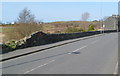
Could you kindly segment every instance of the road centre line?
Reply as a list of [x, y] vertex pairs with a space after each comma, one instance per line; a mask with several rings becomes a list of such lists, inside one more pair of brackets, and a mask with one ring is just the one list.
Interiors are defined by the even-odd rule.
[[[17, 58], [17, 59], [26, 57], [31, 56], [39, 53], [34, 53], [32, 54], [20, 57]], [[42, 50], [44, 51], [40, 51], [39, 54], [45, 52], [49, 50]], [[10, 60], [4, 62], [6, 62], [11, 61], [16, 59], [12, 59]]]
[[[24, 74], [26, 74], [34, 70], [44, 66], [51, 63], [55, 61], [56, 60], [53, 60], [49, 61], [49, 62], [39, 66], [30, 70], [25, 72]], [[77, 52], [77, 51], [82, 49], [88, 46], [86, 45], [73, 51], [71, 52]], [[67, 53], [70, 54], [72, 53]]]
[[[20, 57], [17, 58], [17, 59], [29, 56], [37, 54], [38, 53], [34, 53], [32, 54]], [[39, 53], [45, 52], [49, 50], [42, 50], [44, 51], [40, 51]], [[12, 60], [4, 61], [6, 62], [14, 60], [15, 59], [10, 59]], [[96, 42], [92, 43], [93, 44]]]
[[82, 49], [88, 46], [86, 45], [73, 51], [67, 54], [71, 54], [73, 52], [77, 52], [77, 51]]
[[42, 65], [38, 66], [37, 67], [25, 72], [24, 74], [26, 74], [37, 69], [47, 65], [55, 61], [56, 60], [53, 60], [49, 61], [49, 62]]
[[[88, 38], [93, 38], [93, 37], [101, 36], [102, 34], [94, 35], [90, 37], [88, 36], [88, 37], [84, 37], [79, 40], [83, 40]], [[38, 53], [33, 53], [34, 54], [26, 55], [26, 56], [22, 56], [17, 58], [18, 60], [19, 58], [27, 57], [28, 56], [34, 55]], [[40, 53], [48, 51], [48, 50], [44, 50], [39, 52]], [[11, 61], [14, 60], [14, 59], [11, 59], [4, 62], [8, 62], [8, 61]], [[15, 59], [16, 59], [16, 58]]]
[[[26, 74], [37, 69], [47, 65], [55, 61], [56, 60], [53, 60], [49, 61], [49, 62], [39, 66], [30, 70], [25, 72], [24, 74]], [[86, 45], [73, 51], [71, 52], [77, 52], [79, 50], [83, 49], [88, 46], [88, 45]], [[95, 43], [97, 42], [97, 40], [93, 42], [92, 43], [92, 44]], [[115, 68], [115, 72], [116, 74], [116, 70]], [[67, 53], [70, 54], [72, 53]], [[90, 43], [89, 46], [90, 45], [91, 45]], [[117, 62], [117, 64], [118, 64], [118, 63]], [[116, 65], [116, 67], [117, 67], [117, 66]]]
[[[49, 64], [55, 61], [56, 60], [53, 60], [49, 61], [49, 62], [39, 66], [30, 70], [25, 72], [24, 74], [26, 74], [39, 68]], [[73, 51], [71, 52], [77, 52], [77, 51], [82, 49], [88, 46], [89, 45], [86, 45]], [[96, 42], [98, 41], [94, 41], [94, 43]], [[70, 54], [72, 53], [67, 53]]]
[[[92, 44], [94, 44], [99, 41], [97, 40], [95, 41], [94, 41], [91, 43], [82, 47], [77, 49], [73, 51], [72, 52], [77, 52], [77, 51], [82, 49]], [[70, 53], [67, 54], [71, 54], [71, 52]]]
[[84, 46], [73, 51], [71, 52], [77, 52], [77, 51], [82, 49], [86, 47], [88, 47], [86, 46], [88, 45]]
[[[24, 74], [28, 74], [30, 72], [42, 67], [47, 65], [55, 61], [56, 60], [52, 60], [48, 62], [39, 66], [37, 66], [37, 67], [25, 72]], [[77, 51], [82, 49], [88, 46], [84, 46], [82, 47], [77, 49], [72, 52], [77, 52]], [[70, 54], [72, 53], [67, 53]]]
[[[25, 72], [24, 74], [26, 74], [39, 68], [49, 64], [55, 61], [56, 60], [53, 60], [49, 61], [49, 62], [39, 66], [30, 70]], [[73, 51], [73, 52], [77, 52], [77, 51], [82, 49], [86, 47], [88, 47], [86, 46], [88, 45], [84, 46]], [[70, 54], [72, 53], [67, 53]]]

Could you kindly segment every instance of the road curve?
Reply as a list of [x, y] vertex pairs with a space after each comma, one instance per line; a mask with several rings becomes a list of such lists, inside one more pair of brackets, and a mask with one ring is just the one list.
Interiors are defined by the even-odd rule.
[[108, 34], [104, 34], [101, 36], [88, 39], [72, 43], [57, 47], [53, 48], [29, 55], [15, 59], [9, 60], [2, 63], [2, 73], [5, 74], [115, 74], [117, 70], [118, 56], [118, 34], [116, 33], [112, 33]]

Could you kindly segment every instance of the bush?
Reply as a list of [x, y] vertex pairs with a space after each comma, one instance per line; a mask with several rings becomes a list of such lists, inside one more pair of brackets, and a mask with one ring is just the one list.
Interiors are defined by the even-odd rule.
[[65, 31], [65, 33], [70, 33], [81, 32], [85, 32], [85, 30], [81, 28], [73, 27], [68, 27]]
[[13, 49], [9, 47], [5, 44], [2, 44], [2, 50], [0, 50], [1, 55], [2, 54], [7, 53], [12, 51]]
[[14, 40], [12, 40], [4, 44], [10, 48], [15, 49], [17, 46], [17, 42]]
[[88, 31], [94, 31], [95, 29], [94, 30], [94, 25], [92, 24], [90, 24], [88, 28]]

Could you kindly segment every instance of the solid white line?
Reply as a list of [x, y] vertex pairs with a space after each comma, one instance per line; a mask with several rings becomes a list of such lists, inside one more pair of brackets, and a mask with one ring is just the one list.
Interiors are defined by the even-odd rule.
[[55, 61], [56, 60], [53, 60], [49, 61], [49, 62], [42, 65], [38, 66], [37, 67], [25, 72], [24, 74], [26, 74], [39, 68], [49, 64]]
[[118, 72], [118, 61], [115, 68], [114, 74], [117, 74]]

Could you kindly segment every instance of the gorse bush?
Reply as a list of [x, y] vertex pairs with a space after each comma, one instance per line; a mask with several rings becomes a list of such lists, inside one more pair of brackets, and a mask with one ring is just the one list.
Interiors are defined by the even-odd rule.
[[17, 46], [17, 44], [15, 40], [12, 40], [4, 44], [10, 48], [15, 49]]
[[88, 28], [88, 31], [94, 31], [95, 29], [93, 24], [90, 24]]

